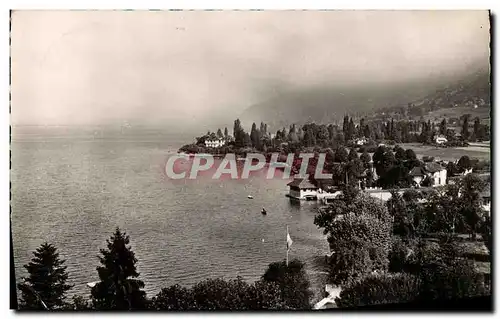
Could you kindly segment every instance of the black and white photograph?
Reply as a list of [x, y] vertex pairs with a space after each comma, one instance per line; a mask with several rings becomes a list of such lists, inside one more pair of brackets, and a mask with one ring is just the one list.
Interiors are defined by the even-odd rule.
[[493, 13], [485, 10], [16, 10], [10, 10], [10, 219], [11, 309], [21, 312], [76, 312], [307, 311], [313, 313], [354, 310], [405, 310], [492, 311], [492, 214], [492, 148], [493, 132], [492, 53]]

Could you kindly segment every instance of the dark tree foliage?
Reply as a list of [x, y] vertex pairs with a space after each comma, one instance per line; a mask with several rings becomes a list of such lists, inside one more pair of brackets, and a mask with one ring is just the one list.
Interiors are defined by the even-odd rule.
[[174, 285], [167, 288], [163, 288], [152, 300], [151, 309], [158, 310], [166, 310], [185, 311], [194, 309], [195, 306], [193, 297], [191, 291], [187, 288], [182, 287], [178, 285]]
[[391, 224], [391, 218], [384, 205], [368, 195], [360, 194], [350, 203], [340, 201], [326, 208], [320, 209], [313, 222], [323, 230], [324, 234], [328, 235], [328, 241], [333, 254], [330, 260], [330, 275], [333, 283], [341, 284], [352, 281], [376, 270], [385, 270], [388, 265], [388, 256], [390, 248]]
[[49, 310], [57, 310], [65, 307], [66, 292], [72, 287], [66, 283], [68, 276], [66, 272], [65, 260], [59, 259], [59, 254], [56, 247], [48, 243], [44, 243], [33, 252], [34, 258], [27, 264], [23, 266], [28, 272], [29, 276], [24, 279], [25, 283], [19, 284], [18, 287], [21, 292], [21, 298], [19, 308], [27, 310], [40, 310], [44, 309], [43, 302]]
[[140, 280], [138, 280], [139, 274], [136, 269], [137, 260], [134, 253], [129, 245], [129, 236], [121, 232], [118, 227], [115, 232], [107, 242], [107, 249], [100, 249], [102, 257], [99, 257], [102, 266], [96, 267], [100, 280], [91, 290], [92, 299], [94, 307], [99, 310], [128, 310], [145, 309], [147, 306], [146, 293], [142, 290], [144, 283]]
[[348, 160], [351, 161], [356, 160], [354, 159], [359, 159], [359, 157], [356, 150], [357, 149], [351, 148], [348, 155]]
[[461, 157], [460, 158], [457, 164], [458, 172], [461, 173], [462, 173], [471, 168], [472, 168], [472, 163], [469, 157], [465, 155]]
[[89, 299], [82, 296], [73, 296], [72, 301], [72, 302], [67, 309], [68, 310], [85, 311], [89, 310], [93, 310], [92, 306]]
[[447, 129], [447, 123], [445, 117], [441, 122], [439, 128], [439, 133], [442, 135], [446, 135]]
[[456, 206], [458, 206], [465, 221], [467, 226], [468, 231], [474, 238], [478, 231], [482, 221], [484, 220], [485, 213], [482, 207], [482, 201], [480, 193], [483, 191], [486, 185], [476, 174], [468, 174], [460, 181], [459, 185], [461, 194], [458, 202], [454, 202]]
[[407, 149], [405, 152], [405, 156], [407, 160], [416, 160], [417, 158], [416, 154], [415, 153], [412, 149]]
[[278, 284], [258, 281], [253, 284], [248, 284], [239, 277], [235, 280], [213, 279], [207, 279], [196, 284], [191, 288], [186, 288], [176, 285], [164, 288], [153, 298], [151, 305], [151, 309], [156, 310], [182, 311], [197, 310], [281, 310], [288, 309], [281, 299], [280, 289]]
[[469, 120], [470, 114], [466, 114], [462, 116], [463, 120], [462, 127], [462, 137], [465, 141], [469, 140], [470, 135], [469, 128]]
[[218, 132], [216, 133], [218, 138], [223, 138], [224, 136], [220, 128], [216, 131]]
[[348, 161], [348, 154], [345, 148], [344, 147], [340, 147], [336, 149], [335, 154], [335, 160], [336, 162], [345, 163]]
[[492, 248], [492, 226], [491, 217], [489, 216], [485, 216], [483, 223], [481, 224], [480, 231], [481, 235], [490, 254], [491, 254]]
[[476, 297], [490, 294], [488, 287], [485, 284], [485, 280], [484, 276], [476, 271], [472, 261], [464, 258], [461, 249], [457, 246], [456, 241], [447, 239], [440, 241], [438, 249], [424, 257], [424, 262], [420, 261], [419, 276], [422, 283], [420, 294], [420, 299], [427, 300], [441, 300]]
[[341, 308], [350, 308], [381, 304], [404, 303], [415, 301], [418, 297], [420, 283], [417, 277], [408, 274], [400, 273], [395, 274], [387, 273], [382, 274], [372, 274], [354, 282], [346, 287], [335, 300], [337, 305]]
[[363, 163], [365, 168], [368, 168], [371, 160], [371, 158], [366, 149], [365, 149], [362, 154], [361, 153], [360, 159]]
[[398, 146], [395, 147], [394, 150], [395, 159], [398, 161], [402, 161], [406, 160], [406, 153], [404, 149], [398, 145]]
[[274, 283], [279, 286], [282, 301], [288, 308], [295, 309], [301, 309], [303, 310], [310, 309], [310, 298], [312, 297], [312, 293], [310, 289], [310, 283], [305, 270], [305, 264], [297, 259], [293, 259], [287, 266], [285, 261], [272, 263], [268, 268], [262, 277], [263, 282]]
[[391, 193], [391, 198], [387, 202], [387, 206], [389, 212], [393, 218], [393, 234], [398, 235], [405, 237], [409, 236], [413, 236], [415, 233], [413, 214], [407, 210], [406, 202], [401, 194], [397, 191], [392, 190]]
[[242, 129], [241, 123], [239, 119], [234, 120], [233, 136], [235, 140], [235, 146], [240, 148], [245, 146], [247, 141], [246, 140], [246, 135], [243, 128]]

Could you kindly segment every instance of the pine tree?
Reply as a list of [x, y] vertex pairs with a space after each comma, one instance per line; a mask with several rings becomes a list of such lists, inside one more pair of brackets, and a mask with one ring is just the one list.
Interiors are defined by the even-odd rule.
[[135, 279], [140, 275], [136, 270], [136, 265], [137, 260], [134, 253], [129, 245], [129, 236], [121, 232], [118, 227], [115, 232], [107, 242], [107, 249], [100, 249], [102, 256], [99, 258], [102, 265], [96, 268], [98, 272], [100, 280], [91, 290], [92, 300], [95, 308], [99, 310], [121, 310], [146, 309], [146, 293], [140, 288], [144, 288], [144, 284], [141, 280]]
[[20, 309], [41, 310], [46, 308], [50, 310], [61, 309], [65, 304], [65, 293], [73, 286], [66, 284], [69, 275], [66, 272], [66, 266], [63, 265], [65, 261], [59, 259], [59, 253], [57, 253], [57, 248], [50, 244], [44, 243], [33, 252], [34, 258], [26, 265], [24, 265], [29, 274], [29, 278], [24, 278], [25, 283], [17, 285], [21, 291]]
[[349, 120], [349, 116], [345, 115], [343, 121], [343, 131], [342, 129], [344, 136], [348, 137]]
[[469, 126], [468, 122], [469, 118], [469, 114], [467, 114], [463, 116], [462, 133], [462, 137], [466, 142], [469, 138]]
[[369, 138], [371, 138], [371, 132], [370, 127], [369, 125], [365, 125], [364, 130], [364, 137]]
[[260, 132], [261, 131], [257, 130], [256, 125], [254, 122], [251, 129], [250, 137], [252, 146], [258, 149], [261, 149], [260, 136]]
[[356, 136], [354, 136], [356, 131], [354, 123], [352, 118], [351, 118], [348, 125], [348, 136], [346, 136], [346, 140], [350, 140], [354, 138]]
[[223, 136], [223, 134], [220, 128], [216, 131], [218, 132], [216, 133], [218, 138], [222, 138]]
[[242, 127], [241, 128], [241, 123], [239, 119], [234, 120], [233, 136], [235, 140], [235, 146], [238, 147], [244, 147], [245, 145], [245, 133]]
[[447, 123], [445, 117], [441, 122], [440, 124], [439, 133], [442, 135], [446, 135], [447, 129]]
[[224, 136], [227, 140], [228, 136], [228, 131], [227, 127], [225, 127], [224, 132]]
[[477, 139], [482, 140], [483, 137], [482, 134], [481, 126], [479, 117], [476, 117], [474, 120], [473, 134], [476, 140]]

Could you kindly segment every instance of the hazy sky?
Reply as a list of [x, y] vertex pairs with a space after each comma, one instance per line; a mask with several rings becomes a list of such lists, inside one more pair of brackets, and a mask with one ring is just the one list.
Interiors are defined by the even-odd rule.
[[118, 11], [15, 11], [12, 16], [11, 51], [12, 61], [12, 124], [62, 125], [116, 123], [127, 121], [131, 123], [192, 123], [232, 118], [249, 106], [286, 90], [317, 85], [353, 84], [363, 81], [400, 81], [427, 76], [441, 72], [454, 72], [474, 64], [487, 65], [489, 53], [489, 20], [487, 11], [385, 11], [283, 11], [226, 12], [180, 11], [176, 12]]

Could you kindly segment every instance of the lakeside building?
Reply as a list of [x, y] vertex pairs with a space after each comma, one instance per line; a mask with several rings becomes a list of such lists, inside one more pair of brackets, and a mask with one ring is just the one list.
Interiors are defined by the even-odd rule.
[[300, 178], [299, 179], [295, 179], [291, 182], [286, 185], [289, 187], [289, 197], [302, 200], [305, 199], [317, 199], [318, 187], [310, 182], [309, 180]]
[[332, 180], [319, 180], [312, 182], [307, 179], [301, 178], [296, 178], [291, 182], [286, 185], [289, 187], [289, 192], [288, 197], [295, 199], [302, 200], [320, 200], [327, 201], [332, 200], [341, 195], [341, 191], [332, 185]]
[[217, 139], [209, 139], [205, 140], [205, 146], [208, 147], [215, 148], [224, 146], [226, 143], [224, 139], [220, 138], [215, 138]]

